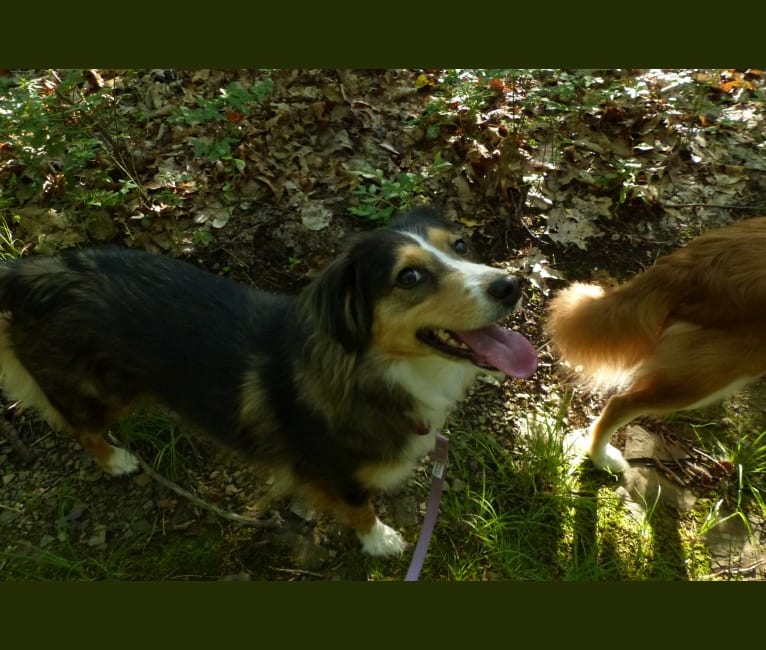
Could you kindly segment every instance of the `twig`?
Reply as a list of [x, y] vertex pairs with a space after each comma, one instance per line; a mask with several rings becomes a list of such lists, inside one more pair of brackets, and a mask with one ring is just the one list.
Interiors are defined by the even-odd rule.
[[664, 208], [670, 207], [671, 208], [702, 207], [725, 209], [760, 210], [758, 211], [765, 210], [764, 206], [750, 205], [735, 205], [731, 206], [700, 202], [701, 203], [663, 203], [660, 205]]
[[[144, 471], [157, 482], [196, 505], [213, 513], [222, 518], [247, 526], [259, 528], [274, 528], [279, 526], [279, 522], [275, 519], [258, 519], [244, 516], [226, 511], [194, 495], [163, 476], [155, 470], [139, 456], [135, 452], [131, 451]], [[114, 436], [109, 435], [119, 444]]]
[[723, 575], [734, 576], [753, 572], [760, 566], [764, 564], [766, 560], [758, 560], [750, 565], [743, 567], [726, 567], [713, 572], [704, 576], [704, 578], [708, 578], [719, 577]]
[[306, 570], [297, 569], [293, 569], [273, 567], [272, 570], [298, 576], [307, 576], [321, 578], [326, 577], [322, 574]]
[[716, 465], [720, 465], [719, 461], [702, 450], [695, 447], [691, 447], [691, 450], [695, 453], [716, 464]]
[[674, 479], [678, 484], [684, 487], [688, 485], [688, 481], [685, 481], [674, 472], [664, 463], [659, 459], [655, 458], [654, 461], [658, 467], [668, 475]]

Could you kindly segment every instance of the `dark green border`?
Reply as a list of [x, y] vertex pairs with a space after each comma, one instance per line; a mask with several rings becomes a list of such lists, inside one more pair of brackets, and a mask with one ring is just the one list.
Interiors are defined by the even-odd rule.
[[[426, 3], [388, 3], [353, 5], [338, 9], [313, 3], [305, 10], [292, 3], [223, 3], [212, 6], [134, 2], [124, 5], [78, 7], [68, 3], [36, 8], [16, 2], [4, 9], [0, 67], [531, 67], [751, 67], [765, 64], [755, 25], [763, 24], [763, 8], [716, 18], [701, 7], [676, 7], [671, 3], [634, 5], [540, 5], [524, 8], [513, 4], [452, 8]], [[698, 638], [731, 642], [734, 632], [761, 619], [746, 610], [761, 604], [763, 584], [579, 584], [555, 583], [451, 584], [296, 584], [157, 584], [153, 583], [51, 584], [0, 583], [4, 637], [13, 647], [32, 646], [39, 639], [60, 643], [63, 639], [129, 643], [155, 641], [222, 647], [230, 639], [251, 643], [314, 640], [321, 637], [391, 644], [405, 640], [428, 644], [493, 639], [512, 645], [524, 642], [552, 642], [621, 643], [635, 638], [639, 643], [682, 641], [685, 648]]]
[[336, 3], [255, 2], [198, 4], [137, 1], [121, 5], [59, 3], [31, 10], [29, 4], [13, 3], [3, 10], [3, 36], [0, 45], [0, 67], [140, 67], [163, 68], [357, 67], [362, 68], [420, 67], [505, 68], [538, 67], [594, 68], [617, 67], [755, 67], [764, 63], [756, 26], [766, 18], [766, 8], [731, 9], [732, 15], [715, 17], [706, 9], [669, 2], [645, 2], [632, 6], [609, 3], [509, 3], [448, 5], [410, 2]]
[[680, 647], [690, 647], [697, 641], [730, 643], [749, 639], [747, 629], [758, 622], [765, 583], [521, 583], [96, 583], [0, 584], [0, 600], [3, 604], [3, 637], [10, 647], [36, 647], [36, 642], [51, 641], [63, 646], [67, 640], [113, 645], [169, 643], [169, 647], [227, 647], [232, 640], [251, 645], [314, 642], [324, 638], [366, 645], [467, 643], [469, 647], [486, 646], [490, 639], [511, 647], [523, 643], [547, 644], [560, 641], [575, 645], [583, 642], [596, 645], [636, 643], [669, 647], [677, 640]]

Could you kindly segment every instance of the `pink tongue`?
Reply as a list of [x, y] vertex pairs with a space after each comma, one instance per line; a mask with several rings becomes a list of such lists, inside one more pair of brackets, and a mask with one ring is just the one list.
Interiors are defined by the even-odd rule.
[[535, 371], [537, 367], [537, 355], [535, 349], [525, 337], [518, 333], [497, 325], [487, 327], [476, 330], [453, 332], [459, 339], [471, 348], [477, 361], [500, 370], [510, 377], [523, 378], [530, 377]]

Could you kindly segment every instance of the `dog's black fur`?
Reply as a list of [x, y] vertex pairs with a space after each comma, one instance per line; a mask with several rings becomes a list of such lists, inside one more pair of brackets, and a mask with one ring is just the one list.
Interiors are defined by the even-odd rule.
[[[495, 269], [465, 262], [452, 248], [437, 254], [420, 244], [437, 234], [457, 241], [438, 214], [420, 209], [393, 222], [390, 227], [358, 236], [298, 297], [280, 295], [246, 287], [183, 262], [143, 252], [114, 248], [65, 251], [54, 257], [32, 257], [2, 263], [0, 270], [0, 364], [8, 396], [39, 408], [51, 424], [72, 433], [109, 473], [118, 474], [136, 469], [134, 457], [105, 443], [102, 436], [112, 422], [142, 398], [155, 401], [173, 410], [192, 426], [276, 471], [306, 505], [330, 511], [355, 529], [368, 553], [400, 553], [404, 545], [398, 534], [376, 518], [370, 500], [371, 489], [396, 485], [430, 447], [449, 410], [463, 394], [480, 369], [468, 360], [427, 346], [415, 337], [424, 327], [413, 315], [419, 310], [439, 314], [439, 303], [461, 275], [444, 264], [455, 258], [464, 272], [487, 280], [483, 298], [449, 297], [471, 315], [468, 323], [446, 313], [425, 325], [453, 330], [481, 328], [513, 311], [520, 299], [519, 281]], [[402, 255], [424, 260], [415, 277]], [[411, 337], [404, 352], [390, 342]]]

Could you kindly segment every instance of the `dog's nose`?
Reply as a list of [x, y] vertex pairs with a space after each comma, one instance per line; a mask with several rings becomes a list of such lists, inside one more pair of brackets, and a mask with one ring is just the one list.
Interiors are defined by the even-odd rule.
[[487, 288], [489, 294], [498, 301], [510, 306], [514, 305], [521, 297], [521, 282], [516, 276], [508, 275], [492, 281]]

